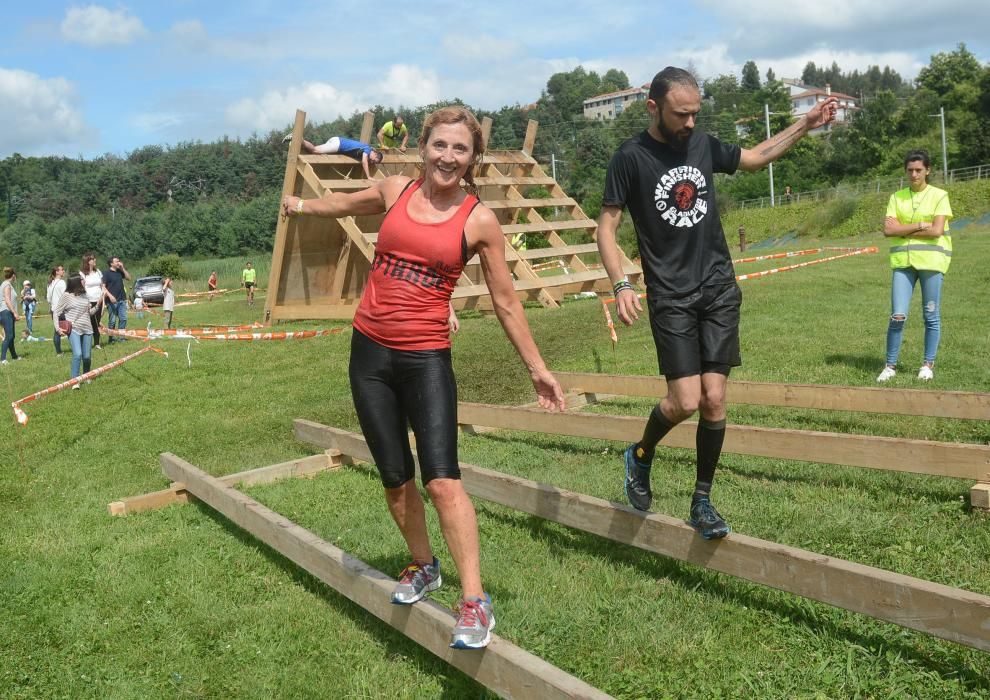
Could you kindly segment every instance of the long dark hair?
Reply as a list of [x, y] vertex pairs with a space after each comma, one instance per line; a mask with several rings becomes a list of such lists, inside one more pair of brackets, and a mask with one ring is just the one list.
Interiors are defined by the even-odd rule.
[[425, 149], [432, 131], [437, 126], [443, 124], [464, 124], [471, 133], [473, 145], [473, 159], [464, 176], [468, 191], [473, 195], [478, 196], [478, 188], [474, 181], [474, 172], [483, 157], [485, 148], [484, 138], [480, 124], [475, 116], [468, 109], [458, 106], [449, 106], [437, 110], [431, 113], [424, 122], [419, 142], [422, 148]]
[[74, 275], [67, 279], [66, 284], [66, 294], [80, 295], [85, 292], [85, 287], [82, 276]]
[[48, 281], [49, 285], [56, 279], [57, 275], [57, 270], [62, 267], [64, 271], [64, 266], [60, 265], [55, 265], [51, 270]]
[[95, 265], [96, 259], [94, 253], [84, 253], [81, 260], [81, 264], [80, 271], [84, 274], [88, 274], [92, 271], [88, 263], [91, 259]]

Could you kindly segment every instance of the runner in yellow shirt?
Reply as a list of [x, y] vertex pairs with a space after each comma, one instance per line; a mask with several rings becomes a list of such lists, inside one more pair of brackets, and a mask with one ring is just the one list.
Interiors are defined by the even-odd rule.
[[378, 130], [377, 137], [381, 148], [398, 148], [402, 154], [406, 152], [409, 135], [402, 116], [397, 114], [392, 121], [387, 122]]
[[256, 269], [254, 269], [251, 262], [247, 260], [245, 269], [242, 272], [242, 286], [246, 288], [248, 305], [254, 305], [254, 290], [256, 279]]

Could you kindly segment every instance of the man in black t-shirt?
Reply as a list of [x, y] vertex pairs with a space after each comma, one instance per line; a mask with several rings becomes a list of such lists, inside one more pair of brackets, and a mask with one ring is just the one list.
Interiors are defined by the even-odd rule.
[[731, 530], [710, 502], [710, 492], [725, 433], [725, 389], [731, 367], [740, 365], [739, 324], [741, 297], [716, 206], [713, 173], [758, 170], [782, 155], [807, 132], [834, 120], [837, 99], [826, 99], [785, 130], [750, 150], [726, 144], [713, 137], [693, 130], [702, 102], [697, 82], [688, 71], [668, 66], [653, 78], [646, 105], [652, 122], [646, 131], [622, 143], [609, 164], [597, 237], [600, 256], [614, 286], [617, 313], [624, 324], [631, 325], [643, 310], [635, 292], [623, 275], [615, 238], [623, 207], [628, 209], [636, 228], [647, 290], [647, 304], [660, 367], [667, 381], [667, 396], [653, 409], [641, 440], [625, 451], [625, 494], [635, 508], [648, 511], [652, 500], [650, 470], [658, 442], [676, 425], [700, 410], [697, 434], [697, 474], [689, 521], [705, 539], [724, 537]]
[[[125, 330], [127, 323], [127, 304], [124, 280], [130, 280], [131, 277], [119, 257], [114, 257], [109, 260], [109, 268], [103, 271], [103, 285], [106, 304], [109, 314], [108, 327], [113, 329]], [[108, 342], [123, 341], [123, 337], [115, 338], [112, 334]]]

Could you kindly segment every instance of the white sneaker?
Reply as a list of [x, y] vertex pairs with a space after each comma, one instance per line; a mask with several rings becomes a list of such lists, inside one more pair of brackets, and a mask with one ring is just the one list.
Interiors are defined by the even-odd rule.
[[896, 371], [893, 367], [886, 366], [878, 376], [876, 380], [879, 383], [885, 383], [896, 375]]
[[932, 380], [934, 376], [932, 367], [928, 365], [923, 365], [919, 370], [917, 377], [919, 380], [928, 381]]
[[79, 384], [76, 384], [71, 387], [72, 390], [79, 390], [80, 388]]

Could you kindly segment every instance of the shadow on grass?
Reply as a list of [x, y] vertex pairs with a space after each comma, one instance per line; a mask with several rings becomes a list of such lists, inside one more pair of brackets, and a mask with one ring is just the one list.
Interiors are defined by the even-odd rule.
[[[244, 546], [255, 551], [282, 569], [296, 584], [346, 616], [359, 628], [382, 642], [385, 647], [387, 657], [400, 657], [408, 659], [422, 673], [442, 679], [443, 693], [439, 696], [440, 700], [460, 700], [466, 697], [484, 699], [497, 697], [460, 670], [450, 665], [394, 628], [383, 622], [374, 615], [292, 561], [235, 524], [205, 503], [197, 502], [193, 506], [200, 509], [203, 514], [215, 522]], [[364, 562], [380, 570], [390, 570], [408, 563], [403, 555]]]
[[[820, 633], [879, 652], [891, 651], [898, 657], [908, 658], [921, 667], [931, 670], [946, 680], [961, 680], [971, 688], [990, 689], [990, 681], [962, 658], [971, 649], [953, 645], [948, 652], [938, 651], [938, 658], [919, 650], [912, 639], [898, 639], [891, 636], [852, 630], [844, 621], [832, 619], [833, 612], [846, 610], [794, 595], [791, 599], [781, 597], [789, 594], [778, 592], [754, 583], [649, 552], [522, 513], [517, 517], [485, 508], [486, 515], [506, 526], [526, 530], [563, 558], [563, 552], [581, 552], [599, 559], [613, 561], [636, 569], [655, 580], [664, 579], [686, 591], [698, 591], [741, 607], [759, 609], [778, 617], [781, 623], [801, 624], [816, 634]], [[875, 622], [889, 624], [892, 632], [898, 632], [894, 624], [864, 616]]]
[[838, 365], [844, 365], [861, 371], [871, 375], [879, 372], [883, 365], [883, 357], [878, 355], [861, 355], [839, 354], [826, 355], [824, 359], [827, 364]]

